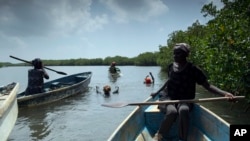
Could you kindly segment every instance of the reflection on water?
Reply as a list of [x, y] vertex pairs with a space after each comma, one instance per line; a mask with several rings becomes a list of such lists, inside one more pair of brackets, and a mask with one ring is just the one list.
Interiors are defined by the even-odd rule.
[[[20, 113], [18, 119], [18, 120], [28, 127], [27, 131], [29, 131], [26, 133], [30, 133], [30, 137], [35, 140], [40, 140], [47, 136], [50, 132], [49, 127], [49, 122], [45, 120], [46, 116], [46, 113], [44, 112], [48, 112], [49, 115], [49, 113], [48, 111], [40, 108], [30, 108], [29, 111], [25, 110], [26, 109], [22, 109], [18, 112]], [[31, 112], [35, 114], [33, 115], [27, 114], [27, 112]]]
[[[88, 90], [87, 92], [81, 95], [79, 95], [53, 103], [50, 104], [46, 106], [43, 105], [35, 107], [27, 108], [20, 108], [19, 111], [18, 121], [17, 122], [16, 127], [21, 129], [24, 130], [21, 132], [26, 132], [26, 138], [23, 138], [23, 140], [52, 140], [57, 139], [59, 138], [54, 135], [57, 131], [59, 136], [62, 129], [63, 130], [67, 130], [68, 126], [77, 119], [81, 119], [81, 116], [79, 116], [80, 111], [81, 112], [87, 111], [86, 107], [81, 107], [77, 104], [84, 104], [88, 98], [87, 98], [89, 94], [90, 94]], [[19, 133], [19, 130], [15, 131]], [[75, 125], [77, 128], [77, 123]]]
[[[123, 101], [127, 101], [131, 102], [136, 101], [144, 101], [154, 89], [161, 85], [161, 80], [157, 80], [156, 84], [149, 87], [146, 87], [143, 83], [145, 75], [150, 71], [154, 74], [159, 74], [159, 67], [121, 67], [123, 75], [112, 79], [107, 72], [108, 67], [104, 66], [100, 67], [51, 67], [56, 70], [62, 70], [68, 74], [78, 73], [82, 71], [92, 71], [93, 75], [89, 87], [89, 91], [83, 94], [72, 97], [50, 104], [37, 107], [20, 109], [18, 119], [14, 128], [8, 140], [14, 141], [25, 140], [29, 141], [32, 140], [58, 140], [62, 141], [66, 140], [83, 141], [88, 141], [93, 140], [98, 141], [102, 141], [106, 140], [127, 115], [135, 108], [133, 107], [128, 107], [117, 109], [102, 107], [101, 104], [110, 102]], [[9, 75], [9, 72], [13, 72], [12, 77], [6, 77], [6, 80], [11, 81], [16, 81], [20, 82], [22, 86], [19, 91], [23, 91], [25, 89], [27, 82], [27, 71], [30, 67], [13, 67], [11, 68], [5, 68], [0, 70], [0, 74], [4, 76]], [[101, 94], [97, 94], [95, 89], [96, 85], [101, 87], [108, 84], [113, 90], [117, 85], [119, 88], [119, 94], [112, 94], [108, 97], [105, 97]], [[51, 80], [61, 77], [61, 75], [49, 71], [50, 79]], [[18, 74], [18, 77], [14, 76]]]
[[121, 78], [121, 74], [113, 74], [109, 73], [108, 76], [109, 79], [111, 83], [115, 83], [120, 76]]
[[[250, 113], [248, 110], [247, 112], [245, 111], [247, 104], [245, 100], [239, 100], [239, 101], [235, 103], [226, 101], [216, 101], [212, 102], [200, 103], [202, 105], [206, 107], [218, 115], [225, 120], [231, 124], [250, 124], [249, 117], [250, 117]], [[197, 87], [197, 89], [198, 93], [196, 94], [197, 98], [204, 98], [213, 96], [213, 97], [217, 95], [211, 94], [202, 88], [201, 87]]]
[[[82, 71], [92, 71], [93, 75], [89, 86], [89, 90], [83, 94], [67, 98], [54, 103], [37, 107], [20, 109], [16, 124], [8, 140], [11, 141], [30, 141], [34, 140], [51, 141], [57, 140], [64, 141], [105, 141], [116, 128], [135, 107], [129, 106], [122, 108], [112, 108], [102, 107], [101, 104], [111, 102], [142, 102], [153, 92], [157, 91], [163, 84], [166, 79], [166, 74], [160, 72], [160, 67], [142, 67], [128, 66], [120, 67], [123, 74], [122, 76], [116, 78], [110, 77], [107, 71], [109, 66], [91, 67], [79, 66], [81, 67], [50, 67], [56, 70], [62, 70], [68, 74], [78, 73]], [[201, 103], [216, 113], [231, 124], [250, 124], [249, 118], [250, 116], [250, 112], [243, 112], [244, 106], [240, 103], [234, 105], [232, 109], [230, 108], [231, 103], [223, 101], [224, 102], [213, 102]], [[20, 83], [20, 91], [25, 89], [27, 82], [27, 71], [30, 67], [11, 67], [9, 68], [1, 68], [0, 73], [3, 78], [2, 80], [4, 83], [16, 81]], [[113, 90], [117, 85], [119, 88], [119, 94], [111, 94], [108, 98], [101, 94], [96, 93], [96, 86], [102, 87], [108, 84]], [[152, 85], [146, 85], [143, 83], [145, 76], [150, 72], [152, 72], [155, 78], [155, 83]], [[199, 87], [197, 87], [197, 98], [214, 97], [210, 93]], [[49, 71], [51, 81], [52, 80], [61, 77], [61, 75]]]

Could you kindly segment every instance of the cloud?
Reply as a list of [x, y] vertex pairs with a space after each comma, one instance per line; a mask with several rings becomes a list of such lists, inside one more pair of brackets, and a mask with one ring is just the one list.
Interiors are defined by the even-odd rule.
[[13, 36], [7, 36], [3, 34], [0, 33], [0, 36], [1, 48], [8, 49], [17, 48], [15, 47], [20, 48], [26, 48], [27, 46], [27, 44], [21, 39], [17, 37]]
[[147, 21], [149, 18], [158, 16], [165, 13], [167, 10], [168, 12], [168, 7], [160, 0], [147, 0], [149, 1], [141, 0], [101, 0], [103, 4], [105, 4], [108, 9], [113, 12], [113, 20], [114, 18], [116, 22], [121, 23], [126, 23], [130, 21], [130, 20], [139, 21]]
[[[94, 32], [103, 29], [104, 25], [108, 24], [110, 19], [107, 12], [111, 12], [115, 21], [119, 23], [125, 23], [131, 21], [146, 21], [150, 19], [148, 18], [156, 17], [163, 14], [169, 9], [161, 0], [151, 0], [147, 1], [143, 0], [98, 0], [100, 1], [92, 0], [24, 0], [0, 0], [0, 34], [3, 34], [7, 36], [22, 37], [33, 37], [56, 36], [78, 34], [86, 32]], [[106, 7], [109, 11], [102, 10]], [[101, 5], [97, 8], [96, 5]]]
[[72, 33], [85, 32], [89, 32], [101, 29], [103, 25], [108, 23], [108, 18], [105, 14], [97, 15], [93, 17], [90, 12], [91, 8], [92, 2], [91, 0], [33, 0], [1, 0], [0, 5], [0, 33], [12, 36], [20, 36], [24, 37], [31, 36], [39, 36], [58, 35]]

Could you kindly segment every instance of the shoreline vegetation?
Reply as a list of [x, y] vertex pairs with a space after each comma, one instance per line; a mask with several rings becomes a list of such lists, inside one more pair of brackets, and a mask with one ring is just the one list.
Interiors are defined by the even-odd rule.
[[[160, 66], [163, 71], [167, 71], [167, 64], [173, 61], [172, 58], [172, 49], [174, 44], [182, 42], [188, 43], [191, 47], [191, 54], [188, 59], [202, 69], [206, 74], [208, 76], [211, 83], [219, 87], [236, 95], [242, 95], [246, 96], [247, 102], [250, 103], [250, 47], [250, 40], [249, 36], [250, 30], [250, 1], [234, 0], [223, 0], [224, 8], [218, 9], [212, 2], [203, 6], [201, 12], [204, 17], [209, 17], [209, 21], [205, 25], [201, 25], [199, 21], [196, 21], [184, 31], [183, 30], [173, 31], [168, 37], [166, 45], [159, 45], [159, 51], [155, 52], [147, 52], [140, 54], [136, 57], [130, 58], [119, 56], [92, 59], [83, 59], [85, 58], [62, 60], [43, 60], [46, 66], [67, 66], [110, 65], [111, 61], [116, 61], [118, 66], [134, 65], [137, 66]], [[0, 66], [25, 66], [25, 63], [12, 64], [7, 62], [8, 63], [0, 63]]]

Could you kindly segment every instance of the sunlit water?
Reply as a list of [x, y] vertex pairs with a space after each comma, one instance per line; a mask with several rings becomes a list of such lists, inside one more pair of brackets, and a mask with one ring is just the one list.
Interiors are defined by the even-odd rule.
[[[93, 73], [88, 91], [80, 95], [72, 97], [50, 104], [37, 107], [19, 109], [19, 115], [15, 126], [8, 140], [11, 141], [29, 141], [33, 140], [52, 141], [105, 141], [112, 133], [116, 128], [135, 107], [131, 106], [120, 108], [109, 108], [101, 106], [101, 104], [109, 102], [142, 102], [153, 92], [157, 91], [166, 79], [166, 74], [160, 72], [160, 67], [146, 67], [124, 66], [118, 67], [121, 69], [122, 75], [115, 80], [108, 75], [108, 66], [90, 66], [92, 67], [82, 66], [73, 67], [49, 67], [51, 68], [60, 71], [66, 72], [68, 75], [86, 71], [92, 71]], [[231, 103], [227, 102], [212, 102], [210, 103], [204, 103], [204, 105], [232, 124], [250, 124], [249, 119], [249, 112], [243, 112], [244, 105], [240, 104], [234, 104], [233, 109], [230, 109]], [[20, 92], [26, 88], [27, 82], [27, 71], [32, 67], [7, 67], [5, 68], [0, 68], [0, 72], [1, 78], [0, 85], [12, 82], [20, 82]], [[119, 88], [119, 94], [113, 94], [109, 97], [106, 97], [101, 94], [97, 94], [95, 87], [98, 86], [101, 88], [106, 84], [110, 85], [113, 91], [117, 85]], [[144, 77], [150, 73], [151, 71], [155, 78], [155, 85], [147, 85], [143, 84]], [[201, 89], [198, 86], [197, 97], [209, 97], [214, 96]], [[48, 70], [51, 80], [61, 77], [63, 76], [56, 73]]]

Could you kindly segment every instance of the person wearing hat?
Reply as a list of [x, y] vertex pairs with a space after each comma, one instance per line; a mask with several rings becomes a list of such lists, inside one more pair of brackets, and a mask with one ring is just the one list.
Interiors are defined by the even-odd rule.
[[26, 95], [30, 95], [44, 92], [44, 79], [42, 78], [49, 79], [49, 76], [43, 67], [43, 63], [42, 63], [41, 59], [37, 58], [33, 60], [32, 63], [34, 67], [33, 69], [28, 70], [28, 85], [26, 89]]
[[[159, 100], [177, 100], [194, 99], [196, 90], [196, 83], [202, 86], [210, 92], [216, 94], [221, 95], [226, 97], [230, 97], [230, 100], [234, 98], [233, 94], [222, 90], [213, 85], [209, 84], [207, 78], [200, 68], [199, 68], [190, 62], [187, 61], [187, 57], [189, 56], [190, 50], [190, 46], [185, 43], [179, 43], [174, 46], [173, 53], [174, 62], [168, 66], [168, 79], [162, 87], [156, 92], [150, 94], [153, 98], [159, 94]], [[160, 141], [164, 138], [164, 134], [168, 132], [173, 122], [179, 117], [177, 123], [178, 121], [178, 126], [179, 140], [186, 141], [188, 136], [189, 120], [189, 113], [192, 108], [193, 103], [181, 103], [177, 104], [172, 104], [160, 105], [158, 106], [159, 110], [165, 114], [164, 120], [163, 120], [157, 133], [155, 134], [154, 139], [156, 141]]]

